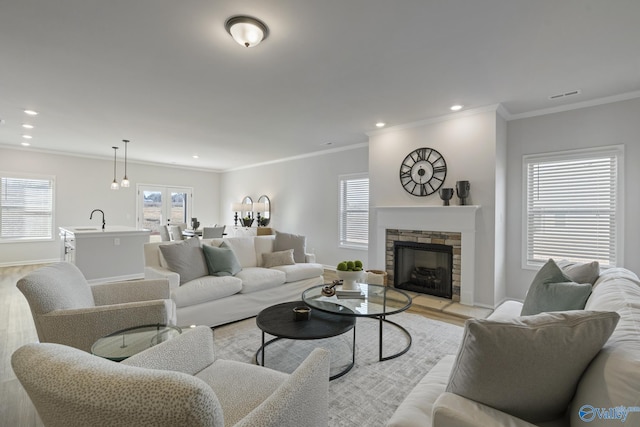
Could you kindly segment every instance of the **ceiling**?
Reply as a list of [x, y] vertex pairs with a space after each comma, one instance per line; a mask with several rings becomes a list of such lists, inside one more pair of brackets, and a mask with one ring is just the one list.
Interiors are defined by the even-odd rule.
[[[132, 140], [127, 149], [131, 160], [222, 171], [366, 142], [377, 121], [393, 126], [450, 114], [449, 107], [457, 102], [471, 109], [500, 103], [512, 115], [640, 91], [640, 2], [636, 0], [244, 0], [61, 0], [0, 0], [0, 120], [0, 146], [21, 148], [25, 108], [37, 109], [30, 149], [112, 158], [112, 146], [123, 146], [122, 139]], [[264, 20], [270, 30], [269, 37], [255, 48], [244, 48], [233, 41], [223, 27], [227, 17], [244, 13]], [[580, 89], [581, 94], [550, 101], [548, 96]]]

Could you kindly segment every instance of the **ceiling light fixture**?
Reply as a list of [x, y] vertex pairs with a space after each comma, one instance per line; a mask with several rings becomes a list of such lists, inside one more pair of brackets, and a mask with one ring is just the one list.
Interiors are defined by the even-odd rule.
[[27, 123], [23, 124], [22, 123], [22, 127], [28, 129], [33, 129], [34, 127], [33, 125], [29, 124], [25, 124]]
[[125, 144], [125, 160], [124, 165], [125, 171], [124, 176], [120, 184], [121, 188], [128, 188], [130, 187], [130, 183], [127, 176], [127, 146], [130, 141], [128, 140], [122, 140]]
[[31, 145], [29, 142], [22, 142], [21, 145], [27, 147]]
[[32, 139], [32, 136], [30, 135], [25, 135], [27, 134], [23, 135], [22, 134], [22, 138], [27, 139]]
[[376, 122], [376, 127], [381, 128], [385, 126], [387, 124], [383, 122], [378, 122], [377, 124]]
[[457, 104], [458, 105], [454, 105], [449, 108], [453, 111], [458, 111], [462, 109], [463, 107], [463, 105]]
[[119, 147], [114, 146], [112, 147], [114, 150], [114, 178], [112, 183], [111, 184], [111, 190], [117, 190], [119, 189], [119, 185], [116, 179], [116, 159], [117, 151]]
[[33, 110], [26, 109], [22, 111], [28, 115], [32, 115], [33, 116], [38, 115], [38, 112], [37, 112]]
[[225, 28], [237, 43], [246, 47], [253, 47], [259, 44], [262, 40], [266, 39], [269, 33], [268, 27], [261, 20], [247, 16], [235, 16], [228, 19], [225, 23]]

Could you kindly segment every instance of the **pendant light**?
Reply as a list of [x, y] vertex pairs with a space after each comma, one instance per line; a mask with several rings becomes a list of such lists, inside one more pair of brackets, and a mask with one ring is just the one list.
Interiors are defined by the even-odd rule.
[[119, 147], [113, 146], [115, 147], [111, 147], [114, 149], [114, 178], [110, 188], [113, 190], [117, 190], [119, 189], [119, 185], [116, 179], [116, 159], [117, 151]]
[[127, 176], [127, 145], [129, 142], [129, 140], [122, 140], [125, 144], [125, 159], [124, 163], [125, 173], [120, 185], [123, 188], [128, 188], [130, 187], [130, 183]]

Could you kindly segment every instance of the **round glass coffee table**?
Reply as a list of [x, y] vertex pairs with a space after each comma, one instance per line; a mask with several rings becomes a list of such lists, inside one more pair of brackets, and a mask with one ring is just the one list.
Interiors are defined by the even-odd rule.
[[176, 326], [158, 324], [134, 327], [118, 331], [99, 339], [92, 345], [91, 352], [94, 355], [111, 360], [119, 362], [155, 345], [168, 340], [182, 333], [182, 329]]
[[[362, 296], [357, 298], [330, 296], [323, 295], [322, 290], [326, 285], [315, 286], [304, 291], [302, 297], [304, 303], [310, 307], [329, 313], [337, 315], [356, 317], [369, 317], [379, 319], [379, 361], [389, 360], [400, 356], [408, 351], [412, 343], [412, 338], [410, 334], [405, 328], [385, 317], [408, 310], [412, 303], [412, 298], [406, 293], [392, 287], [370, 284], [358, 284]], [[390, 324], [398, 328], [406, 335], [408, 343], [405, 348], [394, 354], [387, 356], [383, 356], [383, 323]], [[337, 286], [336, 290], [341, 290], [341, 286]]]

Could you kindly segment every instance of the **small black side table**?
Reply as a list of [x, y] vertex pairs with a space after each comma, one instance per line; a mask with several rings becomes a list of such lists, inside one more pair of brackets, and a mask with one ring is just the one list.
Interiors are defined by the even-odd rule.
[[[331, 380], [341, 377], [351, 370], [355, 363], [356, 317], [342, 316], [312, 309], [310, 320], [295, 320], [293, 308], [306, 305], [301, 301], [295, 301], [274, 305], [263, 310], [256, 316], [256, 323], [262, 332], [262, 344], [256, 353], [256, 364], [264, 366], [264, 353], [267, 346], [276, 341], [284, 338], [298, 340], [310, 340], [327, 338], [337, 336], [353, 329], [352, 359], [350, 364], [342, 371], [330, 377]], [[265, 332], [276, 337], [265, 343]]]

